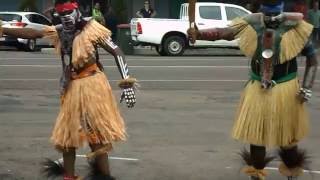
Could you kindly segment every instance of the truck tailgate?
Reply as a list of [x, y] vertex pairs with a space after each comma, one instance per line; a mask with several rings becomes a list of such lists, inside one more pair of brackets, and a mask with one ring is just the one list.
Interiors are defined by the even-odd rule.
[[130, 24], [131, 28], [131, 35], [136, 36], [137, 34], [137, 25], [138, 19], [134, 18], [135, 19], [132, 19]]

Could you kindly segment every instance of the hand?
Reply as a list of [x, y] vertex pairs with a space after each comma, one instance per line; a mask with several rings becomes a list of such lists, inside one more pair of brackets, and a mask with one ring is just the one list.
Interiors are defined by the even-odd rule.
[[120, 103], [124, 102], [122, 101], [125, 100], [128, 108], [133, 108], [136, 102], [135, 92], [133, 87], [129, 87], [131, 88], [124, 88], [120, 98]]
[[194, 44], [199, 36], [199, 32], [197, 28], [196, 27], [194, 28], [189, 28], [187, 31], [188, 36], [190, 41], [191, 41], [192, 44]]
[[272, 80], [270, 81], [271, 80], [262, 79], [261, 82], [261, 88], [266, 89], [270, 89], [276, 85], [276, 82]]
[[3, 26], [1, 19], [0, 21], [0, 37], [4, 36], [3, 35], [3, 31], [2, 24]]
[[301, 102], [302, 103], [306, 102], [310, 100], [312, 96], [312, 91], [309, 89], [305, 88], [301, 88], [299, 92], [298, 91], [297, 95]]

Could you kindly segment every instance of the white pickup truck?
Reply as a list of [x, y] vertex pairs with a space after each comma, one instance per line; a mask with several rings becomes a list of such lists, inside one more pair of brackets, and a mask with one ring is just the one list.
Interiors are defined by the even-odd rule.
[[[131, 36], [135, 44], [155, 46], [157, 51], [160, 55], [179, 56], [183, 54], [186, 48], [199, 48], [222, 47], [226, 47], [237, 48], [238, 46], [237, 40], [233, 41], [229, 41], [221, 40], [212, 42], [210, 41], [203, 41], [197, 40], [195, 44], [190, 44], [190, 43], [187, 37], [187, 30], [189, 26], [188, 9], [189, 3], [185, 3], [181, 5], [180, 12], [180, 19], [168, 19], [146, 18], [133, 18], [131, 21]], [[245, 16], [251, 13], [251, 12], [240, 6], [230, 4], [218, 3], [200, 3], [196, 3], [195, 19], [198, 30], [216, 27], [225, 27], [235, 18]]]

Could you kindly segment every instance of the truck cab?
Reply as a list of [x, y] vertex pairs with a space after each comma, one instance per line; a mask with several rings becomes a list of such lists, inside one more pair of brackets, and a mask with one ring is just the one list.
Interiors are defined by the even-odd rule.
[[[218, 41], [203, 41], [197, 40], [195, 44], [190, 44], [190, 43], [187, 37], [187, 30], [189, 27], [189, 21], [188, 12], [189, 4], [185, 3], [181, 5], [179, 19], [168, 19], [146, 18], [135, 18], [131, 20], [131, 34], [132, 40], [138, 44], [155, 46], [160, 55], [178, 56], [183, 54], [184, 50], [187, 48], [209, 48], [218, 47], [237, 48], [238, 46], [237, 40], [231, 41], [220, 40]], [[241, 6], [231, 4], [219, 3], [213, 3], [209, 2], [205, 3], [199, 2], [201, 3], [196, 3], [196, 7], [195, 18], [198, 29], [219, 28], [227, 27], [235, 17], [242, 17], [252, 13]]]

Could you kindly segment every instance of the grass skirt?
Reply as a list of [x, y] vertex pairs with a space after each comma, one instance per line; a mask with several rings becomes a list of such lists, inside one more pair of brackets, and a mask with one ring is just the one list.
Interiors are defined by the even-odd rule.
[[118, 108], [110, 86], [104, 73], [100, 72], [94, 75], [81, 79], [71, 81], [67, 91], [63, 98], [64, 99], [55, 125], [51, 139], [54, 145], [59, 149], [75, 147], [74, 148], [80, 147], [86, 142], [93, 144], [111, 144], [115, 141], [124, 140], [126, 136], [124, 123]]
[[261, 88], [261, 84], [259, 81], [249, 82], [246, 87], [241, 98], [239, 108], [236, 116], [236, 120], [233, 128], [232, 137], [243, 142], [257, 145], [270, 147], [277, 146], [286, 146], [295, 144], [305, 137], [307, 135], [309, 128], [308, 116], [304, 104], [301, 104], [297, 97], [297, 93], [300, 87], [297, 79], [292, 80], [284, 83], [278, 84], [270, 90], [265, 90]]

